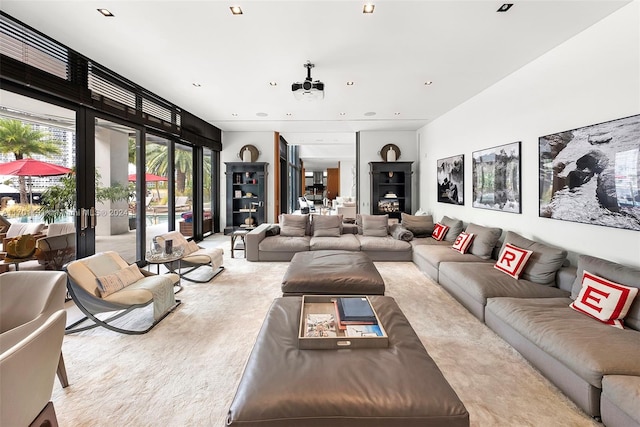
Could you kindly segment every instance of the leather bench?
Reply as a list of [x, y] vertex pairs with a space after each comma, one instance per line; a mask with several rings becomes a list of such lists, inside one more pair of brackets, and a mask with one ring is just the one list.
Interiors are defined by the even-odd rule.
[[281, 288], [284, 296], [312, 294], [339, 295], [384, 295], [385, 285], [381, 276], [372, 261], [365, 253], [341, 250], [320, 250], [316, 251], [299, 252], [294, 255], [284, 276]]
[[309, 427], [428, 427], [469, 426], [469, 413], [430, 356], [393, 298], [371, 295], [370, 299], [389, 337], [389, 348], [370, 348], [327, 350], [299, 350], [297, 339], [302, 297], [284, 297], [274, 300], [261, 329], [244, 371], [228, 413], [226, 424], [230, 426]]

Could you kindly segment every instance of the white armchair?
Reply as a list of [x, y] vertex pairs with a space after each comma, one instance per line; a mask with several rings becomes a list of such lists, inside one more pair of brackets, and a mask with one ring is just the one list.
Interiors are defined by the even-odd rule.
[[66, 319], [66, 312], [63, 307], [66, 287], [66, 274], [59, 272], [31, 271], [5, 272], [0, 278], [0, 426], [26, 426], [38, 419], [41, 426], [48, 420], [51, 425], [57, 425], [53, 405], [50, 401], [56, 370], [63, 386], [68, 386], [61, 351]]

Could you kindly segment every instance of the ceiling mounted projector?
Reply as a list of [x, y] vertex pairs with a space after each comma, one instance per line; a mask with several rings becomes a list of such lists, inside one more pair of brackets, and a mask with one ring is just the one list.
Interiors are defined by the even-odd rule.
[[313, 82], [311, 75], [311, 69], [315, 66], [307, 60], [307, 63], [303, 65], [307, 70], [307, 76], [304, 82], [297, 82], [292, 84], [292, 90], [296, 99], [301, 100], [319, 100], [324, 98], [324, 83], [317, 80]]

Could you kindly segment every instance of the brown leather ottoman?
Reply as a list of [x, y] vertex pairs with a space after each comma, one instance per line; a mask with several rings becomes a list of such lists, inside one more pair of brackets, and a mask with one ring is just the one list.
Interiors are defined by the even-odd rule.
[[365, 253], [341, 250], [319, 250], [314, 251], [299, 252], [294, 255], [284, 276], [281, 288], [284, 296], [295, 295], [384, 295], [386, 285], [372, 261]]
[[469, 426], [469, 415], [465, 407], [429, 355], [393, 298], [373, 295], [370, 299], [389, 337], [389, 348], [322, 350], [298, 350], [297, 338], [301, 303], [301, 297], [276, 298], [269, 310], [246, 366], [227, 416], [227, 426], [311, 427], [382, 427]]

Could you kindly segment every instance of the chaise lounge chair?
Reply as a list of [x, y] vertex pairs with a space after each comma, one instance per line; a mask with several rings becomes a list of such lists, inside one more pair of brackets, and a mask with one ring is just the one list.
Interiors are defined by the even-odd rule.
[[[194, 241], [187, 241], [183, 235], [178, 231], [173, 231], [156, 237], [158, 244], [164, 249], [168, 240], [173, 240], [172, 244], [173, 248], [181, 247], [184, 253], [180, 260], [165, 263], [165, 265], [170, 271], [179, 273], [181, 278], [192, 282], [201, 283], [207, 283], [220, 273], [224, 269], [223, 262], [223, 250], [220, 248], [205, 248], [198, 246]], [[201, 267], [207, 267], [212, 270], [210, 275], [206, 279], [194, 278], [186, 275]], [[187, 271], [180, 271], [185, 268]]]

